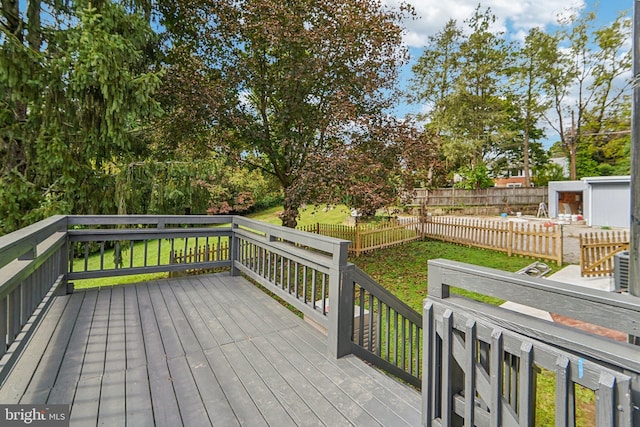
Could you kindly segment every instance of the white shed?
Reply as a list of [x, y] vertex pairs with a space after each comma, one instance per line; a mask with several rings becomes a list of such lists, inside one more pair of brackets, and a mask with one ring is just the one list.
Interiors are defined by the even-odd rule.
[[576, 214], [583, 215], [589, 226], [607, 226], [629, 228], [630, 224], [631, 210], [630, 176], [609, 176], [605, 177], [587, 177], [577, 181], [554, 181], [549, 183], [549, 215], [553, 218], [561, 214]]

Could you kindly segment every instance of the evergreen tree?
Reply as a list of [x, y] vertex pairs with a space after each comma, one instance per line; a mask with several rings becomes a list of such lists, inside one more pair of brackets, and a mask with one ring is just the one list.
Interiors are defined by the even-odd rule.
[[142, 12], [110, 1], [59, 3], [28, 2], [26, 14], [20, 8], [23, 2], [2, 2], [2, 32], [0, 39], [0, 216], [0, 233], [9, 231], [54, 213], [113, 213], [116, 209], [112, 171], [117, 159], [143, 148], [137, 145], [137, 137], [145, 118], [157, 111], [158, 105], [151, 96], [159, 83], [158, 74], [150, 70], [148, 51], [155, 38], [148, 22]]

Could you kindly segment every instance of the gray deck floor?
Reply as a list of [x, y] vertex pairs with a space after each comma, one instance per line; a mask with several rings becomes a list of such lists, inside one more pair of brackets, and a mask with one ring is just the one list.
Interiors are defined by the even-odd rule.
[[71, 425], [142, 426], [148, 425], [169, 426], [239, 425], [250, 426], [322, 425], [395, 426], [420, 424], [420, 394], [351, 356], [336, 360], [326, 356], [326, 337], [245, 280], [223, 274], [196, 276], [76, 292], [72, 295], [56, 298], [11, 374], [0, 389], [0, 403], [53, 403], [71, 404]]

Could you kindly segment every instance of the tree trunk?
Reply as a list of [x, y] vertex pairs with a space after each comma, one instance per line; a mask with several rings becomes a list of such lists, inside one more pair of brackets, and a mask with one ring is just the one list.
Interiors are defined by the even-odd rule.
[[296, 228], [297, 224], [297, 220], [299, 212], [300, 203], [292, 200], [287, 194], [289, 192], [285, 188], [285, 198], [283, 204], [284, 210], [280, 217], [283, 227]]
[[570, 180], [577, 180], [577, 143], [573, 139], [569, 146], [570, 158]]
[[35, 51], [39, 51], [41, 47], [42, 43], [41, 16], [41, 0], [29, 0], [27, 3], [27, 35], [26, 37], [29, 47]]
[[525, 187], [531, 187], [531, 179], [530, 166], [529, 149], [530, 145], [529, 134], [528, 130], [525, 130], [523, 150], [523, 169], [525, 181]]
[[[4, 165], [0, 168], [0, 173], [6, 174], [10, 171], [15, 169], [23, 174], [26, 172], [27, 160], [26, 148], [23, 141], [24, 137], [24, 124], [27, 119], [27, 104], [18, 97], [14, 102], [10, 103], [10, 109], [12, 109], [14, 114], [13, 120], [19, 130], [12, 132], [13, 134], [7, 139], [2, 141], [0, 148], [0, 153], [3, 157], [3, 161]], [[21, 2], [16, 0], [8, 0], [2, 2], [2, 13], [6, 23], [5, 27], [8, 32], [16, 37], [19, 43], [24, 43], [24, 23], [20, 16], [20, 8]], [[12, 100], [12, 89], [8, 88], [5, 95], [7, 100]]]
[[284, 191], [284, 200], [282, 203], [284, 210], [280, 216], [283, 227], [295, 228], [298, 224], [298, 218], [300, 206], [300, 197], [296, 195], [294, 190], [291, 187], [289, 180], [282, 179], [280, 182]]
[[17, 37], [20, 42], [23, 42], [23, 25], [22, 21], [20, 17], [20, 2], [16, 0], [7, 0], [2, 2], [2, 13], [6, 21], [6, 27], [7, 31]]

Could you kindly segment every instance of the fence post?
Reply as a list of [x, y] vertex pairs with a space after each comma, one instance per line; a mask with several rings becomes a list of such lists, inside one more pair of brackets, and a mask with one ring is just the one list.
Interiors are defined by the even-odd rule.
[[508, 256], [512, 256], [514, 243], [514, 224], [512, 221], [508, 221], [508, 245], [507, 250]]
[[[563, 226], [564, 225], [560, 224], [557, 226], [556, 235], [556, 242], [557, 258], [557, 262], [558, 266], [561, 266], [563, 262]], [[581, 257], [582, 255], [582, 249], [581, 251]]]
[[359, 257], [361, 249], [361, 241], [360, 226], [357, 222], [357, 218], [356, 220], [355, 229], [355, 251], [356, 257]]

